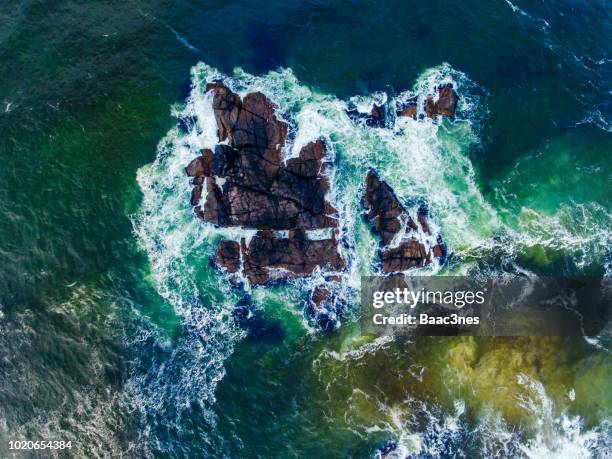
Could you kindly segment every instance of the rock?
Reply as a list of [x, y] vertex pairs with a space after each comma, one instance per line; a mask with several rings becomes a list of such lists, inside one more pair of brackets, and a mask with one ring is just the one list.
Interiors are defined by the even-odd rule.
[[416, 120], [417, 108], [416, 104], [411, 104], [413, 105], [409, 105], [398, 112], [398, 116], [403, 117], [411, 117]]
[[321, 159], [314, 159], [317, 150], [325, 151], [321, 140], [303, 147], [298, 158], [289, 159], [285, 165], [277, 167], [272, 178], [270, 169], [264, 170], [270, 164], [262, 158], [254, 155], [250, 151], [221, 149], [216, 150], [212, 170], [225, 180], [221, 188], [214, 179], [210, 186], [214, 193], [208, 195], [203, 210], [204, 219], [220, 226], [237, 226], [253, 229], [269, 229], [284, 230], [293, 228], [316, 229], [336, 227], [336, 210], [326, 201], [325, 196], [329, 190], [329, 179], [320, 174], [325, 170], [327, 163]]
[[345, 262], [337, 250], [337, 242], [334, 238], [319, 240], [309, 240], [303, 231], [297, 230], [291, 233], [289, 238], [276, 238], [271, 230], [258, 231], [248, 244], [244, 238], [239, 243], [232, 241], [221, 241], [217, 249], [215, 260], [217, 265], [229, 273], [237, 273], [248, 280], [251, 285], [264, 285], [274, 281], [311, 275], [317, 267], [325, 268], [335, 271], [344, 270]]
[[[380, 179], [374, 170], [370, 169], [367, 174], [364, 198], [364, 204], [366, 211], [366, 218], [373, 223], [371, 231], [381, 236], [382, 247], [379, 253], [382, 263], [382, 272], [387, 273], [394, 273], [425, 266], [431, 263], [433, 258], [442, 258], [445, 254], [440, 236], [436, 239], [436, 243], [432, 248], [427, 236], [431, 236], [431, 230], [427, 222], [428, 214], [426, 206], [421, 206], [417, 212], [417, 223], [413, 220], [397, 198], [389, 185]], [[390, 247], [390, 245], [396, 238], [400, 238], [396, 246]]]
[[330, 293], [329, 289], [323, 286], [317, 286], [312, 292], [310, 300], [312, 305], [318, 310], [320, 310], [330, 298]]
[[428, 210], [426, 206], [422, 205], [418, 208], [417, 213], [417, 220], [420, 225], [422, 229], [426, 234], [431, 235], [431, 232], [428, 223], [427, 219], [428, 217]]
[[445, 252], [442, 244], [440, 242], [433, 247], [433, 254], [435, 258], [442, 258], [445, 254]]
[[185, 169], [188, 176], [193, 177], [206, 177], [211, 175], [211, 168], [213, 160], [213, 152], [208, 149], [203, 149], [201, 155], [193, 160]]
[[201, 184], [196, 184], [193, 189], [192, 192], [190, 202], [192, 206], [195, 206], [199, 204], [202, 195], [203, 187]]
[[230, 206], [229, 202], [216, 182], [213, 176], [205, 180], [207, 192], [204, 206], [196, 208], [196, 214], [203, 219], [220, 226], [231, 226], [230, 211]]
[[434, 98], [431, 96], [426, 99], [424, 109], [428, 117], [435, 119], [439, 115], [454, 118], [457, 104], [459, 98], [451, 83], [438, 86], [438, 98], [434, 102]]
[[353, 121], [365, 120], [365, 124], [370, 127], [380, 128], [385, 127], [386, 123], [386, 109], [384, 105], [380, 105], [373, 104], [372, 110], [369, 114], [360, 112], [356, 109], [347, 110], [347, 114]]
[[416, 240], [411, 240], [400, 243], [398, 247], [394, 248], [390, 248], [381, 252], [382, 266], [383, 273], [389, 273], [405, 271], [411, 268], [419, 267], [423, 267], [431, 262], [431, 254], [428, 253], [424, 245]]
[[325, 157], [325, 146], [321, 139], [306, 145], [296, 158], [283, 162], [282, 149], [285, 143], [288, 129], [287, 124], [277, 119], [274, 113], [274, 105], [261, 93], [247, 94], [243, 100], [219, 82], [207, 86], [214, 91], [213, 106], [218, 127], [219, 140], [228, 140], [228, 145], [217, 145], [213, 154], [209, 149], [186, 168], [189, 176], [211, 177], [206, 184], [207, 194], [204, 204], [197, 213], [205, 220], [220, 226], [238, 226], [244, 228], [285, 230], [295, 228], [312, 229], [333, 228], [337, 226], [336, 210], [325, 198], [330, 186], [328, 177], [324, 174], [329, 164]]
[[[217, 145], [213, 150], [203, 150], [202, 155], [192, 161], [186, 168], [187, 175], [194, 178], [191, 202], [200, 218], [222, 227], [239, 227], [259, 230], [249, 241], [220, 241], [214, 259], [215, 264], [229, 274], [235, 282], [246, 278], [251, 285], [261, 285], [280, 280], [311, 275], [318, 267], [340, 272], [346, 264], [338, 251], [338, 243], [334, 233], [330, 239], [308, 240], [307, 230], [337, 228], [337, 210], [325, 199], [331, 185], [325, 173], [330, 166], [323, 141], [318, 140], [303, 147], [297, 157], [284, 161], [282, 151], [288, 134], [288, 125], [276, 117], [274, 105], [261, 93], [249, 93], [242, 99], [221, 83], [207, 84], [207, 90], [213, 91], [213, 104], [219, 140], [226, 143]], [[289, 238], [276, 238], [276, 230], [289, 230]]]
[[364, 197], [364, 204], [367, 211], [367, 219], [374, 222], [373, 228], [373, 232], [381, 236], [384, 245], [388, 245], [401, 230], [403, 226], [402, 217], [406, 220], [409, 227], [416, 230], [416, 226], [387, 183], [381, 180], [373, 169], [369, 169], [366, 180], [366, 189]]
[[436, 103], [436, 110], [437, 114], [444, 116], [450, 117], [454, 117], [458, 100], [459, 98], [453, 87], [450, 83], [446, 85], [439, 88], [439, 97]]
[[417, 110], [417, 98], [415, 97], [409, 100], [402, 106], [401, 106], [397, 112], [397, 115], [401, 117], [411, 117], [416, 120]]
[[334, 284], [340, 279], [333, 279], [326, 276], [326, 282], [333, 282], [316, 286], [311, 293], [305, 309], [314, 320], [318, 329], [324, 332], [330, 332], [337, 329], [340, 324], [340, 316], [346, 305], [343, 303], [342, 296], [338, 294], [338, 285]]
[[379, 106], [374, 104], [371, 112], [371, 116], [367, 121], [366, 119], [366, 124], [371, 127], [385, 127], [385, 111], [384, 106]]
[[215, 257], [216, 263], [224, 267], [225, 270], [229, 273], [237, 273], [241, 268], [241, 261], [240, 244], [235, 241], [221, 240], [217, 247]]

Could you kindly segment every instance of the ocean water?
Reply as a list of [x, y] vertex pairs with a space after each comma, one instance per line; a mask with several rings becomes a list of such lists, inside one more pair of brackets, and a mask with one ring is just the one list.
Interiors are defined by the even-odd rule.
[[[361, 199], [366, 169], [374, 166], [412, 212], [425, 202], [449, 252], [446, 262], [414, 273], [484, 275], [512, 273], [609, 275], [612, 267], [611, 154], [612, 10], [608, 2], [543, 1], [539, 2], [238, 2], [81, 2], [64, 0], [55, 2], [9, 1], [0, 6], [4, 26], [0, 34], [0, 262], [0, 457], [9, 456], [8, 439], [70, 439], [75, 447], [58, 457], [378, 457], [382, 449], [396, 444], [396, 457], [608, 457], [612, 450], [612, 361], [609, 331], [592, 338], [420, 338], [410, 343], [362, 337], [359, 328], [359, 277], [375, 270], [376, 242], [362, 218]], [[238, 291], [209, 262], [217, 240], [250, 235], [244, 230], [215, 228], [197, 219], [189, 206], [190, 186], [183, 169], [201, 148], [214, 145], [216, 128], [205, 84], [219, 78], [239, 94], [260, 90], [278, 105], [278, 112], [292, 127], [286, 158], [317, 137], [324, 137], [334, 156], [332, 201], [339, 210], [348, 266], [339, 294], [345, 303], [329, 315], [331, 330], [325, 331], [305, 308], [306, 293], [322, 276], [282, 286]], [[415, 95], [422, 100], [436, 85], [452, 81], [460, 96], [456, 121], [392, 119], [386, 128], [373, 129], [348, 119], [345, 108], [387, 101], [393, 106]], [[249, 328], [235, 320], [234, 307], [246, 294], [256, 314]]]

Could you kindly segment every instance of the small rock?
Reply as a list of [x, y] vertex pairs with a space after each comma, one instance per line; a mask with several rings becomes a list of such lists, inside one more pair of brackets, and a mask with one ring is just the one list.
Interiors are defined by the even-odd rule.
[[[422, 267], [431, 263], [433, 258], [443, 258], [443, 248], [441, 238], [438, 237], [438, 244], [432, 248], [428, 248], [419, 239], [421, 235], [418, 230], [419, 226], [424, 234], [431, 235], [431, 230], [427, 222], [428, 212], [426, 205], [420, 206], [417, 212], [417, 224], [410, 216], [400, 202], [389, 185], [380, 179], [374, 170], [370, 169], [367, 174], [364, 201], [367, 219], [373, 223], [372, 231], [382, 237], [380, 255], [382, 263], [382, 272], [387, 273], [401, 272], [409, 269]], [[399, 244], [395, 247], [387, 247], [394, 241], [396, 237], [400, 238]]]
[[188, 176], [193, 177], [206, 177], [211, 175], [211, 168], [213, 160], [213, 152], [208, 149], [203, 149], [201, 156], [196, 157], [186, 168], [186, 172]]
[[407, 117], [411, 117], [416, 120], [417, 108], [416, 104], [413, 104], [406, 107], [400, 111], [398, 112], [398, 116]]
[[347, 114], [353, 121], [357, 121], [364, 120], [366, 125], [370, 127], [379, 128], [385, 127], [386, 123], [386, 109], [384, 105], [373, 104], [372, 109], [369, 114], [360, 112], [356, 109], [347, 110]]
[[322, 286], [317, 286], [312, 291], [310, 300], [314, 307], [319, 311], [325, 303], [329, 300], [330, 296], [330, 292], [326, 287]]
[[235, 241], [221, 240], [216, 249], [215, 259], [216, 263], [222, 266], [229, 273], [237, 273], [241, 267], [240, 244]]
[[439, 115], [454, 118], [457, 104], [459, 98], [451, 83], [438, 86], [438, 99], [434, 103], [434, 98], [430, 96], [426, 99], [424, 109], [428, 117], [434, 119]]
[[389, 273], [405, 271], [411, 268], [423, 267], [431, 262], [424, 245], [416, 240], [411, 240], [400, 243], [398, 247], [385, 250], [381, 252], [382, 266], [383, 273]]

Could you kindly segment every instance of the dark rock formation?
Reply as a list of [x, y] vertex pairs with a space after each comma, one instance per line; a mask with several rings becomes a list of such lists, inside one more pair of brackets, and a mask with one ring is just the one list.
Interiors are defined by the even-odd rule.
[[411, 240], [400, 243], [399, 247], [389, 248], [381, 252], [381, 256], [383, 267], [383, 272], [400, 272], [412, 268], [425, 266], [431, 262], [431, 253], [429, 253], [423, 244], [416, 240]]
[[186, 172], [188, 176], [193, 177], [209, 177], [211, 174], [211, 167], [213, 162], [214, 156], [212, 151], [208, 149], [201, 150], [201, 155], [193, 160], [186, 168]]
[[206, 177], [206, 201], [198, 213], [202, 218], [219, 226], [238, 226], [251, 229], [268, 229], [285, 230], [294, 228], [311, 229], [336, 227], [335, 210], [326, 200], [325, 196], [329, 189], [329, 181], [324, 174], [329, 164], [325, 159], [325, 145], [319, 140], [309, 144], [302, 149], [298, 158], [293, 158], [284, 163], [281, 149], [285, 143], [288, 125], [275, 117], [273, 104], [261, 93], [248, 94], [243, 100], [219, 83], [208, 85], [214, 92], [213, 104], [218, 127], [218, 134], [221, 141], [228, 140], [229, 145], [217, 145], [214, 152], [206, 150], [187, 167], [187, 175]]
[[451, 83], [438, 86], [438, 98], [434, 102], [434, 98], [430, 95], [426, 100], [424, 110], [428, 117], [435, 119], [439, 115], [454, 118], [457, 104], [459, 98]]
[[403, 117], [411, 117], [416, 120], [417, 110], [417, 106], [416, 104], [412, 104], [407, 106], [398, 112], [398, 116]]
[[401, 230], [405, 221], [410, 228], [416, 230], [417, 228], [414, 222], [399, 201], [388, 184], [380, 179], [374, 170], [369, 169], [366, 180], [366, 188], [364, 198], [364, 204], [366, 208], [368, 220], [373, 221], [373, 232], [381, 236], [383, 245], [388, 245]]
[[335, 239], [311, 240], [307, 239], [303, 231], [296, 230], [290, 232], [289, 238], [276, 238], [273, 232], [268, 230], [262, 230], [252, 237], [248, 244], [244, 238], [239, 243], [234, 241], [221, 241], [216, 251], [215, 260], [218, 265], [222, 267], [230, 274], [238, 273], [242, 276], [246, 277], [251, 285], [263, 285], [275, 281], [310, 275], [318, 266], [335, 271], [339, 271], [345, 268], [345, 262], [337, 250], [337, 243]]
[[[244, 276], [253, 285], [261, 285], [278, 279], [310, 275], [317, 267], [327, 267], [336, 271], [344, 269], [345, 263], [339, 254], [335, 236], [322, 240], [308, 240], [307, 230], [337, 228], [337, 210], [325, 199], [330, 186], [326, 172], [330, 164], [325, 155], [325, 144], [320, 139], [303, 147], [298, 157], [284, 161], [282, 149], [287, 141], [288, 125], [276, 117], [274, 104], [261, 93], [249, 93], [242, 99], [221, 83], [211, 83], [207, 87], [213, 94], [213, 106], [220, 141], [228, 143], [217, 145], [213, 151], [207, 149], [187, 166], [186, 171], [193, 180], [192, 204], [201, 218], [218, 226], [259, 230], [249, 242], [221, 241], [215, 255], [215, 262], [229, 273]], [[273, 230], [289, 230], [289, 238], [277, 238]]]
[[335, 276], [325, 276], [326, 283], [318, 285], [311, 291], [305, 309], [314, 320], [319, 330], [327, 332], [335, 330], [340, 324], [339, 320], [343, 311], [345, 310], [344, 295], [340, 292], [343, 287], [337, 283], [340, 279]]
[[392, 442], [379, 450], [379, 455], [380, 459], [408, 459], [408, 456], [402, 457], [400, 449], [397, 443]]
[[240, 242], [223, 240], [219, 242], [215, 255], [215, 259], [218, 264], [224, 267], [227, 272], [231, 274], [238, 273], [242, 268], [241, 246]]
[[[372, 231], [382, 237], [381, 243], [383, 247], [380, 252], [382, 264], [382, 271], [386, 273], [400, 272], [411, 268], [427, 266], [435, 258], [443, 257], [443, 248], [439, 237], [434, 244], [428, 244], [426, 240], [431, 233], [427, 220], [427, 209], [422, 206], [417, 213], [417, 223], [413, 220], [399, 201], [388, 184], [380, 179], [374, 170], [369, 170], [366, 179], [366, 188], [364, 198], [364, 205], [367, 212], [366, 217], [372, 224]], [[398, 236], [400, 238], [396, 245], [390, 246]]]

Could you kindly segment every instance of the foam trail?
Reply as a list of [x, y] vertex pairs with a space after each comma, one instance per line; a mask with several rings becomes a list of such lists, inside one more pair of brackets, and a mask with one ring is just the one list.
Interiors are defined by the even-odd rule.
[[[176, 116], [196, 119], [197, 123], [186, 133], [175, 127], [159, 144], [157, 158], [154, 163], [139, 170], [137, 178], [143, 194], [142, 210], [133, 222], [140, 246], [147, 254], [151, 268], [151, 278], [158, 292], [181, 319], [183, 334], [173, 342], [156, 326], [144, 318], [136, 324], [132, 334], [131, 346], [139, 357], [126, 386], [147, 429], [143, 430], [139, 441], [146, 451], [169, 451], [171, 447], [159, 442], [157, 431], [180, 430], [183, 417], [192, 411], [193, 403], [201, 407], [203, 421], [213, 427], [216, 420], [210, 408], [215, 400], [214, 391], [224, 372], [223, 363], [230, 354], [241, 333], [232, 322], [231, 311], [239, 296], [231, 291], [225, 279], [207, 270], [214, 241], [223, 233], [203, 224], [195, 218], [189, 203], [190, 187], [184, 172], [185, 165], [198, 154], [200, 149], [211, 145], [216, 131], [209, 129], [214, 120], [210, 101], [199, 100], [195, 92], [184, 107], [175, 109]], [[148, 357], [161, 353], [163, 357], [159, 361]], [[224, 231], [225, 236], [235, 236], [232, 231]]]

